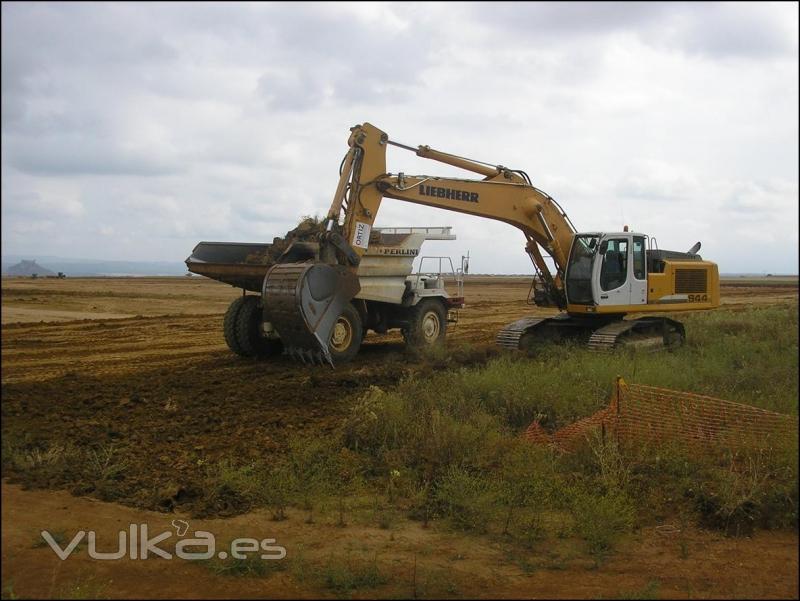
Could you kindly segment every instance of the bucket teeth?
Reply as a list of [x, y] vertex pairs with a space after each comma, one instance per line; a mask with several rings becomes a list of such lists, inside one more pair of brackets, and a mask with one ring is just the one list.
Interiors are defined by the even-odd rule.
[[286, 354], [294, 360], [300, 361], [304, 364], [318, 365], [322, 366], [327, 365], [334, 366], [332, 359], [329, 354], [322, 351], [317, 351], [310, 349], [304, 349], [297, 347], [287, 347], [285, 350]]

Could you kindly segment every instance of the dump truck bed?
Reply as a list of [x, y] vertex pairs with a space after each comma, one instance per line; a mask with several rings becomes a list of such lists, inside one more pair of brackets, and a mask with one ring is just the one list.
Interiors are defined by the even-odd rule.
[[[370, 236], [369, 249], [362, 259], [358, 272], [361, 288], [357, 298], [396, 303], [400, 302], [405, 288], [405, 278], [412, 273], [414, 259], [418, 256], [424, 240], [456, 240], [449, 227], [406, 227], [402, 228], [375, 228]], [[274, 264], [270, 251], [272, 244], [257, 243], [207, 242], [197, 243], [192, 253], [185, 261], [188, 271], [253, 292], [261, 293], [263, 281], [269, 268]]]
[[271, 264], [266, 262], [271, 244], [255, 243], [199, 242], [185, 262], [190, 272], [232, 285], [250, 291], [260, 293], [264, 278]]

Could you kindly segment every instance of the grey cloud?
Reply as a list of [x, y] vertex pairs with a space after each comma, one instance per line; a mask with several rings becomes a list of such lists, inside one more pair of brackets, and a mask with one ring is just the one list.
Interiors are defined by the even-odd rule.
[[123, 175], [154, 176], [178, 173], [182, 169], [176, 163], [145, 152], [134, 152], [125, 150], [94, 139], [78, 136], [60, 135], [44, 139], [24, 139], [4, 141], [4, 145], [8, 150], [8, 164], [27, 174], [54, 176], [101, 175]]
[[764, 59], [779, 56], [791, 56], [797, 52], [796, 29], [790, 29], [798, 19], [797, 3], [737, 2], [562, 2], [517, 3], [495, 2], [488, 5], [479, 3], [469, 5], [468, 11], [483, 18], [491, 30], [505, 36], [509, 30], [525, 36], [531, 46], [547, 46], [557, 39], [590, 40], [616, 34], [633, 34], [643, 43], [672, 51], [718, 58], [743, 58]]
[[316, 80], [305, 73], [296, 71], [289, 73], [267, 73], [261, 76], [258, 83], [258, 90], [268, 107], [276, 110], [303, 111], [317, 106], [324, 100], [324, 83]]
[[790, 22], [797, 23], [797, 3], [786, 3], [779, 5], [762, 2], [748, 3], [689, 3], [682, 6], [685, 12], [679, 20], [680, 25], [653, 38], [655, 43], [670, 48], [677, 48], [689, 53], [694, 53], [716, 58], [745, 58], [762, 59], [797, 54], [797, 41], [786, 26]]
[[696, 199], [701, 192], [701, 188], [695, 175], [687, 169], [662, 161], [650, 159], [641, 159], [631, 161], [627, 174], [618, 182], [616, 188], [617, 195], [642, 201], [684, 201]]
[[178, 51], [159, 31], [158, 21], [153, 21], [153, 13], [136, 4], [50, 3], [12, 3], [20, 6], [2, 6], [6, 24], [3, 28], [5, 47], [18, 52], [22, 51], [35, 58], [42, 68], [50, 68], [61, 63], [73, 62], [106, 65], [117, 68], [127, 65], [168, 61], [178, 57]]
[[[332, 100], [342, 103], [364, 103], [373, 101], [398, 102], [407, 97], [418, 85], [423, 72], [433, 59], [432, 50], [435, 44], [436, 34], [432, 26], [416, 24], [403, 30], [396, 30], [379, 21], [367, 25], [345, 14], [318, 11], [315, 6], [300, 4], [296, 10], [271, 15], [268, 26], [274, 38], [266, 58], [278, 64], [295, 63], [303, 70], [281, 75], [265, 74], [259, 84], [259, 92], [273, 96], [270, 101], [273, 108], [312, 108], [321, 102], [324, 89], [330, 89]], [[273, 97], [285, 93], [285, 98], [277, 100]], [[307, 91], [308, 95], [297, 92], [301, 88]]]
[[771, 216], [788, 215], [794, 206], [794, 213], [797, 214], [797, 185], [792, 185], [784, 181], [762, 181], [733, 182], [726, 185], [727, 191], [723, 190], [721, 205], [724, 210], [752, 216], [769, 214]]
[[4, 210], [8, 213], [18, 216], [35, 219], [59, 217], [64, 218], [77, 217], [84, 213], [84, 205], [79, 201], [74, 199], [62, 197], [44, 196], [40, 193], [35, 191], [26, 191], [22, 192], [12, 192], [4, 194]]
[[549, 40], [555, 37], [602, 34], [649, 25], [657, 21], [669, 8], [665, 3], [649, 2], [494, 2], [469, 4], [467, 10], [488, 23], [498, 30], [503, 32], [510, 30], [527, 34], [535, 44], [536, 39], [543, 38]]

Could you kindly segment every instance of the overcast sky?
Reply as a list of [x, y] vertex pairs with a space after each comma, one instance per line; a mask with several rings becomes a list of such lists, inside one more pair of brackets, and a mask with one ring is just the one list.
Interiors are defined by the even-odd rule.
[[[351, 125], [369, 120], [393, 139], [414, 146], [419, 144], [527, 171], [534, 183], [559, 201], [579, 230], [620, 230], [624, 224], [657, 238], [660, 248], [685, 251], [700, 239], [703, 257], [716, 261], [722, 272], [798, 273], [798, 3], [501, 3], [385, 4], [2, 3], [2, 253], [59, 256], [75, 258], [183, 261], [199, 240], [268, 242], [294, 225], [301, 215], [327, 212]], [[470, 250], [472, 272], [531, 273], [522, 233], [509, 225], [385, 199], [376, 226], [454, 225], [458, 241], [433, 243], [424, 251], [458, 256]], [[433, 175], [472, 175], [390, 148], [388, 171]]]

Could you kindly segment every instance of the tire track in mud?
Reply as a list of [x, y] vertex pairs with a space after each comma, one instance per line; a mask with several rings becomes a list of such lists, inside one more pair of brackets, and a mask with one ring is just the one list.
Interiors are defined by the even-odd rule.
[[40, 381], [73, 373], [101, 375], [129, 372], [179, 362], [184, 358], [199, 357], [224, 350], [217, 327], [221, 316], [214, 314], [202, 316], [170, 316], [150, 318], [139, 317], [106, 321], [81, 321], [56, 324], [17, 324], [5, 327], [2, 345], [2, 357], [6, 367], [2, 382]]

